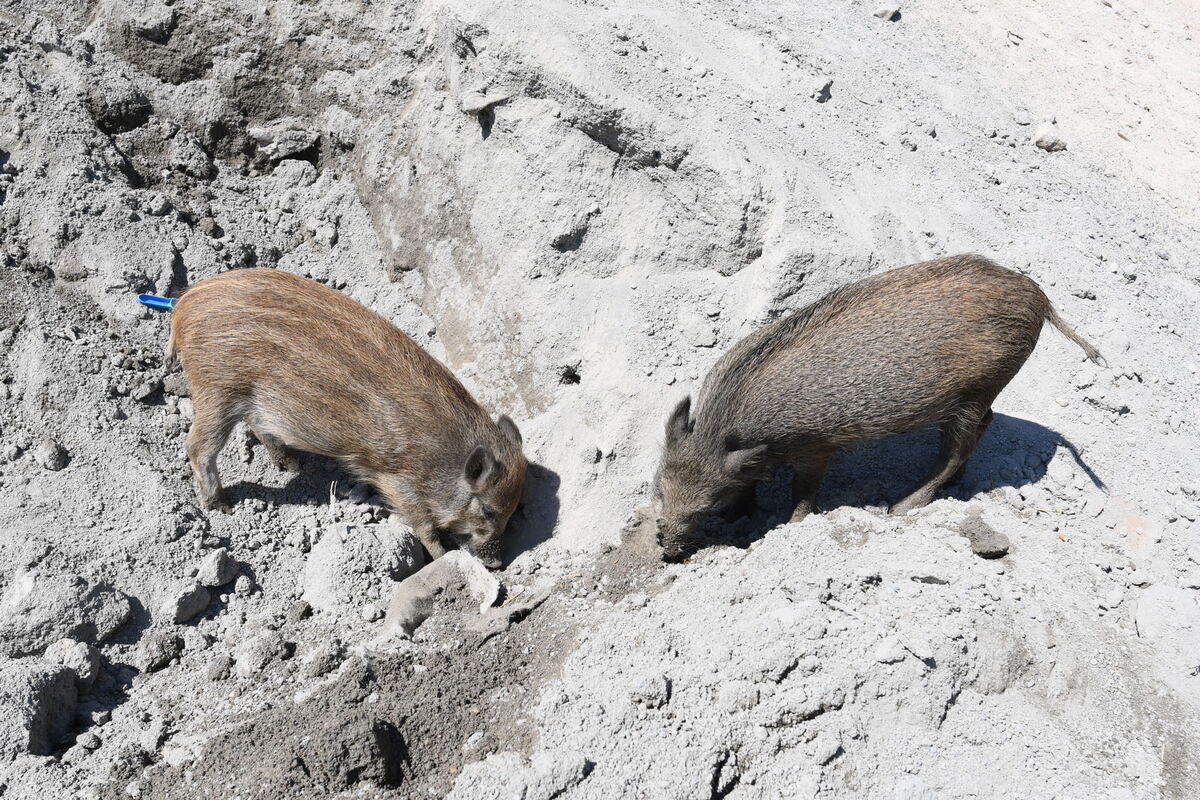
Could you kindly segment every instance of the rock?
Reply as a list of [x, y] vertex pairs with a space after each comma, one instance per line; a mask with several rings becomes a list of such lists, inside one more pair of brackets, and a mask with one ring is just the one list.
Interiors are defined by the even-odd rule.
[[169, 166], [194, 178], [206, 180], [216, 177], [216, 169], [209, 155], [195, 138], [188, 132], [180, 130], [170, 139], [167, 156]]
[[873, 13], [875, 17], [888, 21], [895, 20], [900, 11], [900, 7], [899, 3], [893, 2], [885, 2], [876, 8]]
[[1009, 538], [1004, 534], [995, 530], [989, 525], [983, 521], [978, 511], [970, 514], [960, 523], [959, 530], [970, 542], [972, 551], [981, 558], [990, 559], [999, 558], [1007, 554], [1010, 546]]
[[887, 664], [897, 663], [905, 659], [907, 651], [903, 644], [896, 637], [888, 636], [879, 642], [874, 651], [874, 657], [877, 662]]
[[228, 678], [234, 665], [234, 660], [229, 654], [221, 654], [210, 661], [205, 671], [207, 679], [214, 682], [224, 680]]
[[409, 635], [434, 612], [435, 599], [448, 600], [465, 592], [478, 602], [481, 612], [493, 606], [499, 597], [500, 581], [477, 559], [459, 549], [448, 553], [394, 587], [381, 638], [398, 634]]
[[1067, 150], [1067, 144], [1061, 137], [1057, 128], [1052, 122], [1047, 121], [1039, 125], [1034, 131], [1032, 139], [1033, 143], [1039, 148], [1048, 152], [1055, 152]]
[[304, 572], [302, 598], [316, 610], [349, 615], [358, 614], [365, 603], [378, 601], [385, 596], [394, 581], [401, 581], [413, 574], [423, 562], [424, 554], [419, 542], [408, 527], [394, 523], [375, 525], [339, 524], [329, 526], [308, 554]]
[[303, 600], [296, 600], [289, 608], [286, 617], [286, 622], [293, 625], [301, 621], [310, 617], [312, 613], [312, 609], [310, 604]]
[[99, 129], [106, 134], [113, 135], [133, 130], [145, 124], [151, 116], [152, 108], [146, 96], [129, 81], [103, 76], [97, 80], [89, 82], [86, 92], [82, 99], [85, 107]]
[[183, 638], [174, 633], [166, 631], [157, 631], [149, 634], [143, 639], [138, 652], [138, 667], [146, 673], [159, 671], [181, 655], [184, 645]]
[[372, 622], [376, 621], [383, 616], [383, 612], [378, 606], [373, 603], [367, 603], [361, 608], [360, 613], [361, 616], [365, 621]]
[[234, 592], [239, 597], [247, 597], [254, 591], [254, 581], [247, 575], [243, 574], [238, 576], [234, 586]]
[[669, 702], [671, 695], [671, 680], [663, 674], [653, 673], [635, 680], [629, 694], [630, 700], [639, 705], [654, 709], [660, 708]]
[[194, 581], [182, 583], [175, 587], [161, 607], [159, 613], [161, 617], [177, 624], [183, 623], [191, 619], [206, 609], [210, 602], [210, 594], [205, 587]]
[[329, 673], [338, 667], [344, 657], [344, 652], [340, 641], [334, 640], [319, 645], [304, 655], [302, 662], [301, 673], [307, 677], [319, 677]]
[[1151, 580], [1149, 574], [1143, 570], [1135, 569], [1128, 576], [1128, 581], [1130, 585], [1137, 586], [1144, 586], [1150, 584]]
[[813, 88], [809, 96], [819, 103], [827, 102], [831, 97], [831, 89], [833, 81], [831, 78], [819, 77], [814, 80]]
[[65, 666], [75, 674], [78, 695], [85, 695], [89, 693], [99, 673], [101, 666], [101, 655], [97, 649], [85, 643], [71, 639], [62, 639], [48, 647], [42, 656], [43, 660], [49, 663]]
[[239, 563], [230, 556], [226, 548], [222, 547], [209, 553], [200, 564], [195, 579], [204, 587], [217, 587], [225, 585], [234, 579], [238, 574], [240, 567]]
[[248, 678], [260, 672], [274, 661], [286, 659], [291, 653], [290, 646], [278, 632], [268, 630], [255, 635], [242, 642], [234, 651], [235, 669], [238, 676]]
[[58, 471], [65, 468], [69, 462], [69, 455], [67, 450], [51, 438], [42, 437], [33, 447], [31, 452], [36, 462], [44, 468], [53, 471]]
[[174, 372], [163, 378], [163, 388], [165, 393], [171, 395], [178, 397], [190, 397], [190, 389], [184, 376], [181, 372]]
[[469, 91], [460, 95], [459, 104], [462, 111], [469, 114], [477, 114], [495, 105], [506, 101], [511, 97], [507, 93], [496, 91], [487, 92]]
[[0, 655], [15, 657], [40, 654], [53, 643], [66, 637], [94, 645], [104, 642], [129, 619], [131, 611], [128, 597], [105, 584], [93, 584], [78, 575], [66, 574], [48, 575], [33, 571], [16, 573], [0, 598]]
[[271, 166], [286, 160], [315, 160], [320, 140], [320, 133], [304, 127], [297, 118], [286, 118], [265, 126], [251, 126], [247, 131], [257, 142], [257, 157]]
[[1113, 609], [1118, 607], [1124, 599], [1124, 592], [1120, 587], [1116, 587], [1107, 593], [1099, 602], [1100, 607], [1104, 609]]
[[131, 21], [130, 28], [137, 36], [162, 45], [167, 42], [176, 25], [176, 18], [175, 11], [167, 5], [156, 5], [152, 4], [147, 7]]
[[60, 665], [27, 661], [5, 660], [0, 662], [0, 764], [6, 764], [20, 754], [50, 755], [68, 732], [73, 721], [77, 699], [76, 676], [72, 670]]

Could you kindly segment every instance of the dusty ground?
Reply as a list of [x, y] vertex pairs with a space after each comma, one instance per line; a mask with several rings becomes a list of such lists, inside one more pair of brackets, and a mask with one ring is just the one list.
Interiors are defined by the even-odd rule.
[[[2, 2], [0, 15], [0, 792], [5, 797], [810, 797], [1191, 797], [1200, 781], [1200, 463], [1196, 446], [1200, 281], [1197, 29], [1183, 3], [905, 2], [890, 20], [874, 14], [881, 3], [545, 2]], [[399, 558], [370, 561], [397, 523], [336, 465], [311, 456], [299, 476], [277, 472], [260, 447], [236, 433], [220, 463], [237, 508], [211, 518], [196, 510], [182, 446], [192, 408], [185, 382], [161, 363], [167, 318], [132, 301], [138, 291], [168, 294], [224, 269], [271, 266], [320, 279], [381, 312], [451, 366], [488, 409], [517, 418], [536, 466], [514, 526], [501, 611], [486, 618], [459, 586], [411, 639], [377, 640]], [[1068, 320], [1109, 358], [1102, 370], [1052, 330], [1005, 393], [963, 483], [909, 519], [883, 515], [932, 458], [932, 435], [912, 435], [848, 453], [834, 465], [818, 501], [826, 513], [785, 526], [786, 474], [762, 486], [757, 517], [707, 531], [710, 545], [685, 565], [657, 565], [640, 529], [620, 533], [646, 496], [667, 411], [741, 335], [847, 281], [930, 256], [978, 251], [1036, 278]]]

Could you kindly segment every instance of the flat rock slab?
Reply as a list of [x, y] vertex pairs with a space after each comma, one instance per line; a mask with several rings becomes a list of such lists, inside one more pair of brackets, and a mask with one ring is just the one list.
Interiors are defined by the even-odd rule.
[[129, 619], [131, 612], [129, 599], [121, 592], [103, 583], [93, 583], [78, 575], [22, 572], [15, 575], [0, 600], [0, 655], [15, 657], [40, 654], [53, 643], [66, 638], [93, 644], [105, 642]]
[[481, 613], [495, 605], [500, 595], [500, 582], [479, 560], [462, 551], [451, 551], [396, 586], [385, 619], [383, 639], [397, 634], [410, 635], [434, 612], [438, 598], [461, 594], [459, 590], [465, 591], [478, 605]]

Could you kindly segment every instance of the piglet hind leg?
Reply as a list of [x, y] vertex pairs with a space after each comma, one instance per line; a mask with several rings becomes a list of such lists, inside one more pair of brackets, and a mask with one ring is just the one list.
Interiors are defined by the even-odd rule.
[[990, 404], [974, 401], [964, 401], [941, 426], [941, 447], [935, 464], [924, 480], [906, 497], [891, 509], [891, 514], [902, 515], [914, 509], [927, 505], [944, 485], [961, 476], [978, 440], [986, 426], [985, 419], [990, 422]]
[[[977, 425], [975, 437], [975, 447], [979, 443], [991, 422], [994, 416], [992, 410], [989, 408], [981, 421]], [[965, 460], [955, 474], [947, 481], [947, 485], [952, 485], [960, 483], [965, 473], [967, 464]]]
[[187, 453], [192, 468], [200, 503], [203, 508], [229, 513], [232, 509], [221, 483], [217, 467], [217, 458], [237, 420], [226, 407], [214, 405], [204, 402], [203, 398], [197, 398], [194, 418], [185, 443]]
[[282, 440], [271, 434], [263, 433], [254, 428], [254, 435], [266, 449], [269, 459], [283, 472], [299, 472], [301, 468], [300, 455], [287, 447]]
[[829, 455], [809, 455], [795, 458], [790, 461], [794, 473], [792, 483], [792, 500], [794, 507], [789, 522], [799, 522], [816, 510], [816, 498], [829, 461]]

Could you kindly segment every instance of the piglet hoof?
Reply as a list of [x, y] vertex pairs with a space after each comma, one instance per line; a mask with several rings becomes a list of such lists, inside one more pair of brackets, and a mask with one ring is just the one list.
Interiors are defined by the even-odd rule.
[[816, 511], [814, 504], [807, 502], [803, 502], [796, 505], [788, 523], [797, 523], [802, 521], [812, 513]]
[[233, 509], [226, 493], [222, 490], [206, 500], [202, 501], [202, 506], [207, 510], [225, 514], [231, 514]]

